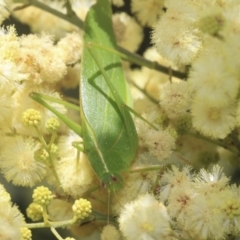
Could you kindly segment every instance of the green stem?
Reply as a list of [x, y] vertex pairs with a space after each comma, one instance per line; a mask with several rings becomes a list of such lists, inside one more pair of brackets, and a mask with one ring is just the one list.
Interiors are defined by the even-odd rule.
[[[41, 9], [42, 10], [52, 14], [80, 28], [81, 29], [85, 28], [84, 27], [84, 23], [72, 10], [71, 14], [65, 14], [52, 8], [41, 2], [36, 0], [30, 0], [25, 4], [27, 8], [30, 5]], [[16, 11], [21, 9], [24, 7], [18, 7], [14, 9]], [[21, 3], [24, 1], [14, 1], [17, 3]]]
[[45, 225], [48, 226], [49, 226], [48, 216], [46, 206], [42, 206], [43, 210], [43, 220]]
[[159, 103], [159, 101], [152, 97], [146, 90], [139, 87], [135, 82], [131, 81], [129, 81], [130, 83], [131, 84], [141, 92], [152, 102], [153, 102], [153, 103], [158, 105]]
[[75, 222], [75, 220], [73, 219], [69, 220], [56, 222], [50, 222], [47, 224], [43, 222], [37, 223], [33, 223], [25, 224], [24, 227], [26, 227], [30, 229], [41, 228], [49, 228], [49, 226], [56, 228], [63, 227], [65, 227], [73, 225]]
[[57, 133], [55, 132], [53, 133], [52, 133], [50, 141], [48, 145], [50, 148], [51, 146], [54, 142], [57, 136]]
[[47, 144], [44, 139], [43, 136], [40, 131], [38, 127], [39, 126], [35, 126], [35, 129], [37, 133], [39, 139], [44, 148], [48, 151], [48, 147]]
[[67, 16], [75, 15], [75, 13], [72, 8], [71, 4], [69, 0], [66, 0], [65, 6], [67, 10]]
[[53, 172], [55, 178], [59, 186], [64, 193], [64, 190], [62, 188], [61, 182], [56, 170], [55, 165], [53, 160], [52, 155], [48, 149], [49, 156], [49, 160], [51, 168]]
[[[117, 50], [101, 45], [97, 44], [93, 42], [90, 42], [86, 44], [90, 49], [92, 45], [93, 46], [100, 49], [107, 51], [119, 56], [120, 57], [125, 60], [133, 63], [138, 65], [148, 67], [148, 68], [156, 70], [166, 74], [169, 75], [169, 67], [166, 67], [161, 65], [154, 61], [150, 61], [139, 55], [135, 53], [129, 51], [119, 46], [117, 46]], [[186, 74], [175, 70], [171, 70], [171, 75], [180, 79], [184, 79], [188, 77], [187, 76]]]
[[221, 143], [220, 141], [211, 139], [208, 138], [198, 134], [190, 132], [189, 132], [185, 134], [191, 136], [192, 136], [196, 138], [204, 140], [218, 146], [222, 147], [227, 150], [231, 152], [236, 155], [239, 155], [239, 153], [236, 149], [228, 147]]
[[49, 145], [51, 144], [47, 145], [38, 127], [36, 126], [35, 128], [36, 130], [41, 143], [42, 143], [42, 144], [44, 148], [49, 154], [49, 160], [51, 168], [53, 172], [54, 176], [60, 187], [61, 189], [61, 183], [55, 168], [54, 161], [53, 161], [51, 153], [49, 148], [50, 148], [51, 145]]
[[238, 136], [238, 133], [235, 131], [233, 131], [230, 135], [234, 145], [236, 146], [236, 148], [240, 150], [240, 144]]
[[56, 230], [56, 229], [52, 227], [50, 228], [55, 237], [59, 240], [64, 240], [59, 234]]
[[[155, 61], [150, 61], [143, 57], [135, 53], [131, 52], [126, 49], [122, 48], [121, 46], [117, 46], [118, 51], [122, 53], [121, 54], [122, 58], [130, 62], [134, 63], [138, 65], [147, 67], [151, 69], [159, 71], [168, 75], [170, 74], [170, 72], [169, 67], [164, 66], [159, 64]], [[174, 70], [171, 69], [171, 75], [180, 79], [186, 79], [187, 77], [187, 75], [185, 73]]]
[[[78, 224], [79, 226], [93, 221], [105, 221], [107, 220], [107, 216], [98, 212], [93, 211], [91, 216], [83, 220], [77, 220], [76, 222], [76, 218], [75, 218], [68, 220], [56, 222], [48, 221], [47, 225], [45, 222], [35, 223], [29, 223], [24, 225], [23, 227], [26, 227], [30, 229], [41, 228], [47, 228], [51, 227], [55, 228], [66, 227], [70, 226], [74, 224]], [[116, 221], [114, 217], [111, 217], [109, 218], [112, 223], [116, 223]]]
[[162, 164], [161, 166], [157, 165], [153, 166], [141, 167], [131, 169], [129, 172], [130, 173], [135, 173], [147, 171], [161, 170], [163, 168]]

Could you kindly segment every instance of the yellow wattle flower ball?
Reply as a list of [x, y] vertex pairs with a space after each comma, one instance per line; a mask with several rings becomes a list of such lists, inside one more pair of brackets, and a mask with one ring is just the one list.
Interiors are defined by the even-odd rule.
[[88, 200], [81, 198], [79, 200], [75, 200], [75, 202], [73, 206], [72, 205], [72, 209], [76, 218], [78, 219], [82, 219], [86, 218], [90, 215], [92, 211], [92, 207], [91, 203]]
[[28, 109], [23, 113], [22, 117], [22, 121], [25, 126], [36, 126], [40, 125], [41, 120], [41, 116], [40, 112], [34, 109]]
[[32, 196], [33, 200], [33, 202], [43, 206], [44, 204], [45, 206], [49, 204], [53, 197], [52, 193], [47, 187], [41, 186], [39, 187], [37, 187], [34, 191]]

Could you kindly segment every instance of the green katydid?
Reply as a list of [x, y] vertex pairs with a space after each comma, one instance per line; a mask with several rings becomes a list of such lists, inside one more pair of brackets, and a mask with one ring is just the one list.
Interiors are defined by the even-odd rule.
[[85, 34], [84, 39], [85, 45], [82, 60], [82, 74], [80, 92], [80, 109], [82, 121], [82, 133], [84, 141], [84, 147], [90, 161], [96, 173], [103, 183], [109, 188], [116, 188], [121, 182], [120, 173], [129, 169], [129, 167], [135, 156], [138, 145], [138, 138], [133, 120], [129, 111], [124, 106], [130, 102], [130, 93], [124, 77], [121, 63], [121, 59], [117, 56], [100, 49], [91, 49], [88, 42], [92, 42], [112, 48], [116, 48], [116, 44], [113, 30], [111, 17], [112, 15], [110, 5], [108, 0], [98, 0], [97, 4], [93, 6], [87, 16], [85, 23]]
[[130, 91], [124, 77], [120, 57], [100, 49], [92, 50], [89, 42], [91, 42], [106, 46], [113, 49], [117, 46], [115, 41], [111, 18], [112, 15], [109, 0], [98, 0], [96, 5], [92, 7], [87, 16], [85, 23], [84, 50], [82, 60], [82, 72], [80, 90], [80, 114], [82, 122], [82, 127], [53, 110], [38, 94], [32, 94], [31, 97], [51, 110], [63, 121], [83, 138], [84, 146], [84, 151], [87, 155], [90, 162], [97, 175], [103, 184], [109, 189], [118, 189], [122, 184], [121, 173], [128, 170], [136, 154], [138, 143], [138, 137], [132, 117], [125, 105], [131, 105]]

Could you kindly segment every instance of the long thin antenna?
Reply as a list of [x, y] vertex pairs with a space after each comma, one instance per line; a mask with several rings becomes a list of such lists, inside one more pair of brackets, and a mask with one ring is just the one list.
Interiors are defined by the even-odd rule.
[[109, 225], [109, 221], [110, 209], [110, 198], [111, 192], [112, 191], [108, 190], [108, 199], [107, 203], [108, 201], [107, 205], [108, 203], [107, 216], [107, 225]]

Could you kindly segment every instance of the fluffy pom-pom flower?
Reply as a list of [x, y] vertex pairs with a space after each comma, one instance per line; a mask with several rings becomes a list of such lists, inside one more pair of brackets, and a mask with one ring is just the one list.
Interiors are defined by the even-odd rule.
[[227, 54], [228, 49], [227, 49], [223, 42], [218, 39], [208, 38], [205, 42], [205, 46], [201, 53], [198, 57], [193, 63], [191, 70], [189, 74], [189, 85], [192, 90], [197, 93], [198, 96], [202, 98], [210, 97], [213, 99], [222, 99], [229, 98], [233, 99], [237, 96], [240, 83], [234, 69], [234, 64]]
[[167, 213], [165, 206], [157, 201], [154, 197], [148, 194], [144, 194], [146, 195], [141, 196], [136, 200], [125, 205], [120, 214], [119, 220], [120, 228], [124, 236], [128, 240], [136, 239], [140, 240], [144, 240], [163, 239], [168, 236], [171, 232], [170, 223], [170, 219]]
[[5, 190], [4, 186], [0, 184], [0, 202], [6, 202], [4, 201], [9, 202], [11, 201], [11, 197], [9, 193]]
[[78, 152], [76, 148], [72, 144], [77, 142], [81, 142], [82, 140], [77, 134], [72, 131], [70, 131], [68, 135], [64, 135], [60, 137], [58, 142], [59, 154], [61, 156], [61, 160], [59, 161], [56, 169], [61, 182], [62, 187], [66, 193], [74, 197], [75, 199], [81, 197], [83, 193], [85, 193], [93, 183], [95, 178], [95, 174], [88, 160], [86, 155], [82, 152], [78, 157]]
[[102, 233], [101, 234], [101, 240], [119, 240], [121, 239], [121, 235], [119, 231], [115, 226], [111, 225], [106, 225], [103, 229]]
[[3, 21], [3, 20], [7, 19], [9, 17], [10, 13], [9, 9], [10, 1], [8, 0], [1, 0], [0, 3], [0, 25]]
[[80, 60], [82, 50], [83, 46], [82, 39], [80, 35], [76, 33], [70, 33], [72, 34], [68, 34], [57, 43], [57, 48], [59, 52], [59, 56], [61, 56], [61, 57], [66, 64], [74, 64], [78, 61]]
[[143, 140], [144, 144], [143, 145], [147, 147], [149, 151], [150, 155], [151, 155], [161, 162], [169, 158], [171, 155], [175, 147], [175, 138], [167, 131], [161, 131], [152, 130], [152, 129], [148, 131]]
[[9, 202], [1, 202], [0, 209], [0, 238], [3, 240], [14, 240], [21, 239], [21, 228], [25, 223], [23, 216], [20, 212], [16, 206], [11, 206], [11, 203]]
[[123, 0], [111, 0], [113, 5], [118, 6], [116, 7], [121, 7], [125, 5], [123, 4], [125, 4]]
[[125, 48], [130, 51], [136, 51], [138, 48], [143, 38], [143, 32], [141, 27], [133, 18], [126, 14], [127, 13], [121, 12], [123, 13], [117, 13], [113, 15], [113, 25], [116, 38], [119, 45]]
[[[155, 183], [156, 183], [157, 177], [157, 173], [154, 171], [150, 171], [148, 172], [142, 172], [131, 174], [126, 174], [124, 177], [124, 184], [123, 188], [118, 191], [118, 194], [114, 195], [113, 195], [111, 203], [112, 203], [112, 209], [114, 213], [119, 214], [121, 211], [123, 206], [128, 203], [134, 201], [140, 195], [146, 194], [148, 192], [153, 188]], [[137, 164], [132, 167], [143, 167], [146, 165], [142, 164]], [[139, 162], [143, 159], [139, 160]]]
[[[62, 37], [67, 33], [65, 32], [70, 32], [76, 30], [77, 30], [77, 28], [68, 22], [63, 19], [60, 18], [39, 8], [33, 6], [29, 6], [29, 7], [21, 9], [17, 11], [12, 11], [13, 14], [15, 18], [16, 18], [21, 22], [26, 24], [31, 27], [31, 32], [37, 33], [41, 33], [44, 32], [53, 35], [58, 39]], [[64, 6], [64, 1], [56, 1], [44, 0], [44, 4], [45, 4], [51, 8], [64, 14], [66, 14], [67, 10]], [[72, 1], [75, 2], [80, 2], [78, 1]]]
[[236, 115], [236, 121], [238, 126], [240, 126], [240, 101], [238, 101]]
[[215, 139], [219, 138], [222, 139], [226, 137], [236, 125], [235, 111], [236, 111], [234, 103], [228, 99], [213, 99], [203, 98], [197, 97], [193, 102], [192, 107], [193, 123], [193, 127], [197, 130], [204, 135]]
[[224, 175], [222, 167], [221, 169], [220, 166], [216, 165], [214, 165], [211, 172], [204, 169], [201, 169], [195, 179], [195, 184], [198, 191], [204, 194], [210, 193], [211, 192], [215, 192], [215, 193], [220, 191], [226, 187], [230, 181], [230, 179]]
[[185, 115], [190, 108], [191, 96], [188, 86], [188, 82], [176, 82], [171, 84], [169, 83], [163, 85], [160, 96], [160, 106], [162, 107], [169, 118], [178, 118]]
[[152, 26], [157, 20], [157, 19], [162, 12], [163, 14], [163, 9], [162, 11], [164, 1], [162, 0], [132, 0], [131, 4], [131, 8], [132, 12], [136, 14], [136, 16], [142, 25]]
[[198, 30], [191, 26], [186, 25], [180, 22], [176, 22], [172, 27], [169, 27], [169, 23], [168, 19], [162, 18], [156, 25], [152, 36], [152, 40], [157, 50], [162, 56], [171, 61], [175, 63], [180, 65], [182, 64], [186, 65], [191, 63], [196, 56], [202, 45], [201, 40], [198, 35]]
[[21, 70], [25, 73], [29, 73], [27, 80], [38, 84], [42, 82], [55, 83], [61, 79], [65, 75], [67, 71], [67, 67], [65, 63], [63, 58], [59, 54], [59, 50], [53, 43], [52, 36], [45, 34], [39, 35], [41, 36], [33, 35], [22, 36], [18, 39], [21, 45], [21, 56], [18, 60], [18, 62], [21, 66]]
[[40, 162], [37, 162], [34, 158], [34, 152], [40, 148], [40, 144], [31, 138], [24, 138], [20, 136], [16, 136], [14, 137], [6, 137], [1, 147], [0, 166], [1, 170], [5, 177], [8, 181], [12, 181], [14, 185], [28, 186], [32, 187], [38, 182], [42, 180], [45, 175], [46, 170], [44, 165]]
[[217, 201], [217, 206], [221, 211], [222, 209], [222, 215], [224, 230], [229, 234], [235, 235], [239, 235], [240, 231], [240, 203], [239, 199], [240, 193], [239, 189], [240, 188], [235, 185], [231, 185], [233, 186], [229, 186], [222, 191], [220, 193], [216, 194], [216, 198], [220, 198], [221, 200], [222, 201]]
[[161, 186], [161, 189], [159, 197], [161, 201], [166, 201], [173, 189], [181, 189], [185, 186], [189, 186], [188, 187], [191, 185], [191, 181], [193, 177], [192, 173], [191, 172], [192, 169], [188, 166], [185, 167], [180, 171], [177, 167], [173, 166], [169, 170], [165, 172], [161, 178], [160, 182]]

